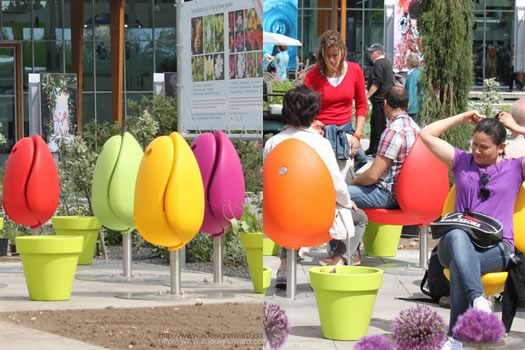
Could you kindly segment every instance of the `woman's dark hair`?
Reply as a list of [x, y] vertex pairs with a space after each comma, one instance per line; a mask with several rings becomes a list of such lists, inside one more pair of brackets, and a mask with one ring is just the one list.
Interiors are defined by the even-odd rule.
[[310, 127], [315, 118], [319, 112], [320, 106], [320, 100], [319, 95], [305, 86], [302, 85], [288, 91], [285, 95], [283, 100], [282, 119], [285, 124], [295, 127]]
[[473, 134], [480, 132], [487, 134], [492, 140], [498, 146], [502, 144], [506, 141], [506, 130], [504, 126], [498, 119], [491, 118], [487, 118], [482, 120], [478, 123], [474, 129]]
[[340, 61], [338, 65], [337, 74], [339, 76], [343, 74], [344, 68], [344, 63], [346, 59], [347, 53], [346, 47], [341, 35], [339, 32], [332, 30], [328, 30], [321, 35], [317, 55], [317, 62], [320, 72], [326, 77], [328, 73], [328, 69], [325, 63], [326, 52], [329, 48], [334, 47], [340, 51], [341, 55]]

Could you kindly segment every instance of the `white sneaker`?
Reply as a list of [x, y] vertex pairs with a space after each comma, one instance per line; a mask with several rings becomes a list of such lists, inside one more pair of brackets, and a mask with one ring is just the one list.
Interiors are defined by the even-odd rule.
[[491, 313], [492, 313], [492, 303], [483, 296], [481, 296], [473, 300], [473, 308], [484, 312]]
[[445, 343], [441, 349], [442, 350], [462, 350], [462, 347], [463, 343], [451, 337], [448, 337], [448, 339]]

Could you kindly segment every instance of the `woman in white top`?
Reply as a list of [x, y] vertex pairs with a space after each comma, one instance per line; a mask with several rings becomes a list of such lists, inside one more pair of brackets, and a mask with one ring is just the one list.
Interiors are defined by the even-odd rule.
[[[282, 119], [286, 126], [281, 132], [268, 140], [265, 145], [263, 154], [264, 160], [273, 148], [286, 139], [293, 138], [301, 140], [314, 149], [324, 162], [333, 179], [336, 196], [336, 201], [339, 206], [346, 208], [351, 208], [352, 217], [355, 227], [355, 234], [350, 240], [350, 245], [348, 249], [342, 240], [334, 247], [332, 263], [337, 264], [344, 260], [348, 261], [357, 248], [366, 227], [367, 217], [363, 211], [357, 208], [350, 198], [346, 183], [340, 171], [333, 151], [330, 142], [311, 127], [313, 122], [319, 111], [320, 104], [319, 97], [316, 93], [304, 86], [299, 86], [287, 92], [283, 100]], [[283, 248], [280, 255], [281, 263], [277, 273], [276, 288], [286, 288], [286, 252]]]

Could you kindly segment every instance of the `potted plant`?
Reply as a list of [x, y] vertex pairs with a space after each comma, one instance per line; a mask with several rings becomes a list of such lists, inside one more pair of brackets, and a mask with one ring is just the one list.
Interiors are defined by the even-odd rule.
[[3, 218], [0, 218], [0, 256], [7, 256], [8, 238], [4, 230], [4, 222]]
[[59, 142], [58, 161], [58, 167], [61, 187], [60, 192], [60, 205], [58, 211], [59, 215], [52, 217], [52, 225], [56, 235], [79, 236], [84, 237], [83, 250], [78, 262], [79, 265], [91, 265], [95, 250], [98, 234], [101, 227], [100, 223], [93, 214], [91, 203], [91, 185], [97, 153], [91, 149], [81, 137], [76, 137], [73, 141], [64, 142], [64, 141]]
[[318, 308], [323, 336], [328, 339], [337, 340], [356, 340], [367, 334], [378, 290], [382, 286], [383, 271], [377, 268], [354, 266], [341, 266], [333, 267], [328, 266], [324, 267], [312, 267], [309, 272], [311, 285], [314, 291]]
[[246, 255], [249, 270], [255, 292], [263, 294], [270, 284], [271, 280], [272, 270], [263, 266], [263, 246], [262, 219], [260, 214], [261, 208], [256, 206], [258, 214], [251, 211], [250, 205], [246, 205], [241, 220], [231, 219], [231, 228], [234, 233], [239, 235], [241, 243]]

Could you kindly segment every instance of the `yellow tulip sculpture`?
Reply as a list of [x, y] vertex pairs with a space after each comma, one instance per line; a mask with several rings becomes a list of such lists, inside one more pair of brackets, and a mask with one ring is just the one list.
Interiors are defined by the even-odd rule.
[[161, 136], [152, 141], [147, 147], [138, 171], [135, 193], [134, 210], [135, 224], [139, 232], [145, 240], [155, 245], [163, 246], [173, 251], [179, 249], [193, 239], [198, 232], [202, 224], [204, 216], [204, 191], [202, 179], [198, 164], [191, 149], [186, 142], [178, 133], [174, 132], [169, 136]]

